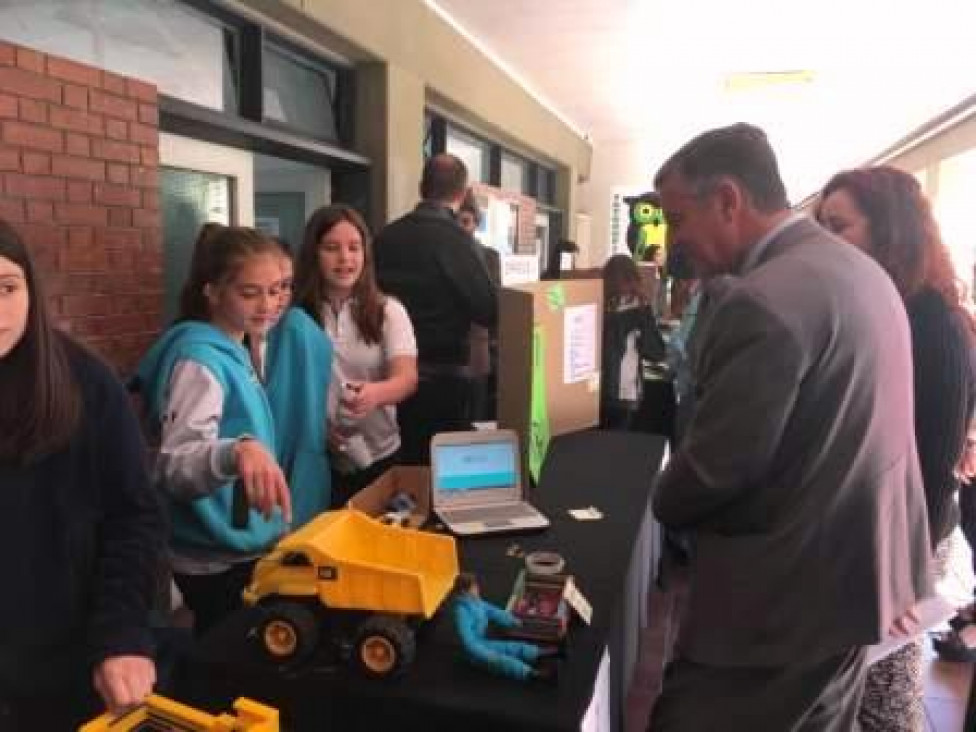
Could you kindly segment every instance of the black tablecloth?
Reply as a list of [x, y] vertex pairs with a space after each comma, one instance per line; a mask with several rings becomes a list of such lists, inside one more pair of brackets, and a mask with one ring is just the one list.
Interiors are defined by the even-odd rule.
[[[572, 627], [557, 683], [521, 682], [495, 677], [469, 666], [463, 659], [453, 633], [448, 604], [418, 634], [417, 660], [401, 678], [375, 682], [360, 678], [342, 665], [312, 663], [288, 673], [272, 670], [260, 658], [255, 642], [245, 639], [254, 618], [246, 610], [217, 627], [190, 652], [177, 688], [181, 699], [208, 708], [224, 707], [241, 694], [278, 706], [294, 730], [460, 729], [465, 730], [577, 730], [593, 696], [600, 663], [606, 649], [610, 651], [609, 713], [612, 729], [621, 726], [624, 694], [634, 663], [644, 595], [653, 573], [648, 502], [652, 480], [661, 465], [665, 440], [647, 435], [593, 431], [564, 436], [553, 440], [533, 502], [551, 519], [552, 526], [543, 533], [462, 540], [458, 544], [462, 570], [478, 574], [484, 598], [501, 605], [506, 601], [522, 562], [506, 553], [513, 543], [528, 551], [543, 549], [559, 551], [595, 610], [590, 627], [577, 620]], [[579, 522], [569, 516], [566, 509], [595, 506], [605, 515], [601, 521]]]

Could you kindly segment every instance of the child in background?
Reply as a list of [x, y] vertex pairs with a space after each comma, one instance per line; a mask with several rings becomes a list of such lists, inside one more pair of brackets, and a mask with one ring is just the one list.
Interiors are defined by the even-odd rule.
[[390, 467], [394, 462], [401, 442], [394, 407], [414, 391], [417, 383], [417, 351], [412, 325], [404, 307], [396, 300], [380, 292], [376, 284], [369, 231], [359, 214], [347, 205], [336, 204], [318, 209], [307, 223], [296, 275], [295, 300], [332, 338], [335, 354], [328, 410], [333, 472], [332, 506], [338, 507]]
[[[171, 556], [174, 578], [194, 618], [198, 636], [241, 605], [241, 591], [249, 580], [254, 561], [284, 533], [291, 520], [291, 498], [286, 479], [277, 461], [274, 423], [268, 400], [243, 344], [246, 333], [266, 333], [279, 305], [281, 273], [277, 246], [256, 230], [226, 226], [212, 234], [194, 255], [194, 267], [181, 295], [179, 322], [162, 336], [139, 365], [138, 378], [150, 415], [162, 434], [154, 478], [170, 500]], [[243, 523], [235, 520], [235, 499], [247, 501]]]

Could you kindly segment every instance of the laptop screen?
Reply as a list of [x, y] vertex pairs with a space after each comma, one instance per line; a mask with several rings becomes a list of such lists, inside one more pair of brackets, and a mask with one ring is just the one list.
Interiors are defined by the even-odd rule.
[[443, 494], [462, 495], [478, 491], [513, 487], [517, 480], [517, 448], [510, 440], [502, 442], [485, 442], [465, 444], [445, 444], [436, 446], [435, 475], [435, 489]]

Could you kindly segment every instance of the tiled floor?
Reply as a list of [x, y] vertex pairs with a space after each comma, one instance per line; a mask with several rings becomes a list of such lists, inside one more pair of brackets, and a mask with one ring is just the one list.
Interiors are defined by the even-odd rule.
[[[660, 690], [663, 665], [673, 646], [676, 625], [673, 621], [675, 609], [683, 599], [687, 583], [686, 575], [681, 571], [672, 570], [669, 574], [666, 591], [655, 590], [649, 599], [650, 625], [642, 634], [641, 652], [628, 698], [625, 719], [625, 732], [644, 732], [655, 699]], [[927, 642], [927, 660], [925, 672], [925, 686], [926, 732], [963, 732], [973, 673], [972, 665], [948, 663], [938, 660]], [[974, 580], [968, 546], [958, 534], [954, 541], [949, 577], [939, 587], [939, 592], [954, 604], [963, 604], [969, 597]]]

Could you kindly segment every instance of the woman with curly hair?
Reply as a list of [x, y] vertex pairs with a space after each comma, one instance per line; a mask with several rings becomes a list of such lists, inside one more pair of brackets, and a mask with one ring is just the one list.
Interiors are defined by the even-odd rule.
[[[891, 167], [884, 166], [843, 172], [834, 176], [823, 190], [816, 214], [820, 224], [873, 258], [889, 274], [904, 301], [911, 328], [913, 350], [916, 442], [925, 491], [936, 576], [941, 579], [946, 573], [949, 552], [948, 539], [960, 519], [956, 496], [960, 486], [955, 470], [965, 449], [967, 430], [974, 406], [973, 321], [965, 306], [964, 288], [957, 278], [929, 205], [915, 177]], [[909, 645], [870, 668], [859, 718], [864, 731], [922, 730], [922, 648], [920, 640]]]

